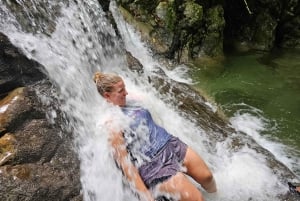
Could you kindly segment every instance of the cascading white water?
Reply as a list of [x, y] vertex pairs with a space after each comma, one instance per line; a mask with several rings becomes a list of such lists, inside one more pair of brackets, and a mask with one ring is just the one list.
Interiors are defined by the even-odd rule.
[[[107, 141], [108, 133], [103, 126], [103, 122], [113, 113], [119, 116], [119, 111], [108, 104], [99, 96], [92, 80], [93, 73], [97, 70], [120, 73], [123, 77], [129, 94], [139, 98], [142, 105], [148, 108], [156, 121], [174, 135], [179, 137], [198, 152], [213, 170], [218, 186], [218, 192], [214, 194], [203, 193], [207, 200], [216, 201], [264, 200], [269, 201], [275, 201], [278, 194], [285, 192], [287, 188], [280, 182], [280, 178], [267, 165], [265, 156], [245, 146], [242, 150], [236, 151], [230, 147], [231, 138], [219, 143], [213, 142], [215, 152], [208, 152], [205, 148], [204, 142], [208, 141], [205, 131], [194, 125], [191, 120], [183, 118], [173, 105], [163, 102], [164, 97], [146, 82], [146, 76], [138, 76], [126, 70], [125, 57], [122, 53], [121, 44], [118, 40], [111, 26], [107, 21], [97, 1], [91, 0], [84, 3], [80, 1], [76, 4], [71, 1], [68, 6], [62, 5], [62, 14], [56, 21], [56, 28], [50, 37], [40, 34], [34, 34], [24, 33], [2, 3], [0, 5], [2, 16], [0, 27], [3, 32], [10, 37], [13, 44], [21, 48], [27, 56], [41, 63], [49, 77], [59, 88], [58, 96], [62, 103], [62, 110], [69, 116], [69, 125], [75, 133], [81, 165], [81, 179], [85, 201], [108, 201], [137, 200], [128, 188], [123, 187], [121, 172], [116, 167], [109, 153], [109, 147]], [[132, 27], [125, 23], [117, 11], [116, 5], [112, 4], [111, 8], [113, 12], [125, 44], [128, 51], [133, 51], [128, 45], [129, 43], [138, 50], [138, 54], [132, 52], [143, 64], [147, 73], [151, 73], [154, 68], [161, 67], [152, 57], [145, 44], [140, 41], [139, 36]], [[190, 81], [181, 77], [176, 78], [180, 80]], [[106, 39], [110, 40], [114, 43], [107, 42]]]
[[[262, 111], [258, 109], [245, 104], [238, 104], [244, 107], [244, 109], [240, 109], [230, 120], [231, 123], [236, 130], [244, 132], [250, 136], [260, 145], [271, 152], [275, 157], [289, 168], [299, 177], [299, 165], [300, 161], [299, 156], [300, 152], [292, 147], [289, 147], [281, 143], [277, 140], [271, 137], [269, 132], [276, 132], [276, 124], [265, 118]], [[260, 133], [264, 132], [264, 136]], [[272, 128], [269, 128], [271, 124]], [[268, 133], [265, 132], [268, 131]]]

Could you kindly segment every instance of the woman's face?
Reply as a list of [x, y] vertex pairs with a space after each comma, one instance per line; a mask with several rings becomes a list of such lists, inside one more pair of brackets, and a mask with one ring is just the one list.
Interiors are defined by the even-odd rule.
[[104, 98], [109, 102], [113, 103], [114, 105], [121, 106], [121, 107], [126, 105], [126, 95], [128, 94], [126, 90], [125, 85], [123, 81], [120, 81], [113, 85], [113, 90], [110, 92], [105, 92], [104, 94]]

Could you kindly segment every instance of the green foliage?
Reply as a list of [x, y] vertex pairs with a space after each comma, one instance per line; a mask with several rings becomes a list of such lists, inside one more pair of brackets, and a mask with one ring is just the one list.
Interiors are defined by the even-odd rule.
[[200, 23], [203, 17], [203, 10], [202, 6], [192, 1], [190, 1], [186, 3], [184, 11], [184, 15], [186, 20], [187, 25], [189, 26], [193, 26]]
[[169, 3], [169, 5], [167, 9], [166, 20], [166, 26], [169, 31], [174, 31], [175, 27], [175, 24], [177, 20], [176, 20], [177, 18], [173, 2]]
[[139, 7], [147, 13], [153, 13], [153, 12], [158, 4], [160, 2], [157, 0], [135, 0], [133, 3], [137, 5], [139, 5]]

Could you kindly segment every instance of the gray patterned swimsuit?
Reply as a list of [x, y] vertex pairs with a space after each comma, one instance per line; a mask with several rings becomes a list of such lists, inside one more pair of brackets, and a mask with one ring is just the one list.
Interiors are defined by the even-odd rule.
[[138, 106], [128, 106], [122, 108], [123, 113], [130, 118], [130, 127], [124, 131], [124, 136], [127, 143], [127, 148], [132, 158], [139, 170], [139, 172], [143, 180], [147, 187], [152, 187], [174, 175], [181, 169], [181, 165], [186, 153], [187, 145], [182, 142], [177, 138], [168, 133], [165, 129], [161, 127], [154, 122], [150, 113], [148, 110]]

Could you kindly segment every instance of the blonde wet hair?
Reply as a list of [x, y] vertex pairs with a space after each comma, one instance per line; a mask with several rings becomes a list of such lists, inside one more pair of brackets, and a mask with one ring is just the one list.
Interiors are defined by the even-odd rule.
[[94, 76], [93, 79], [96, 85], [98, 91], [103, 97], [105, 91], [106, 92], [111, 92], [113, 89], [113, 85], [121, 81], [122, 81], [122, 79], [119, 75], [111, 73], [107, 73], [97, 72], [93, 74], [95, 75]]

